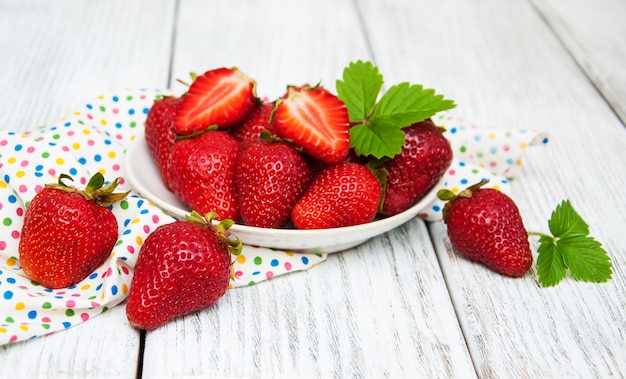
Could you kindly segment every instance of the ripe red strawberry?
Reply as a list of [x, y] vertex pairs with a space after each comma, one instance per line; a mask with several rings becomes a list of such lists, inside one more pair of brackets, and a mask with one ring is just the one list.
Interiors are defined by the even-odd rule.
[[231, 254], [239, 254], [242, 245], [238, 240], [232, 241], [227, 240], [223, 233], [233, 224], [231, 220], [222, 221], [218, 227], [212, 226], [210, 218], [206, 219], [193, 211], [186, 221], [179, 220], [159, 227], [148, 236], [141, 247], [137, 261], [126, 306], [127, 318], [133, 327], [149, 330], [154, 329], [177, 317], [208, 307], [218, 301], [227, 291], [231, 276]]
[[174, 128], [174, 118], [180, 108], [182, 97], [164, 97], [155, 101], [148, 112], [145, 124], [145, 139], [148, 147], [157, 165], [160, 174], [165, 185], [169, 187], [167, 176], [167, 166], [169, 162], [170, 154], [176, 139], [176, 134]]
[[388, 173], [381, 213], [388, 216], [402, 212], [414, 204], [434, 185], [439, 181], [452, 162], [453, 156], [452, 150], [449, 142], [431, 120], [428, 119], [405, 128], [405, 143], [400, 154], [384, 163], [384, 167]]
[[18, 249], [21, 268], [33, 280], [48, 288], [64, 288], [78, 283], [91, 273], [108, 258], [118, 238], [118, 226], [116, 218], [107, 206], [126, 197], [127, 193], [113, 193], [121, 178], [117, 178], [113, 183], [104, 186], [104, 177], [97, 172], [89, 181], [84, 191], [65, 185], [63, 179], [73, 179], [63, 173], [59, 178], [58, 183], [46, 185], [31, 201], [25, 213]]
[[306, 192], [296, 204], [292, 212], [292, 220], [295, 226], [300, 229], [320, 229], [341, 227], [362, 224], [372, 221], [376, 215], [381, 197], [381, 187], [379, 182], [372, 172], [366, 166], [352, 162], [343, 162], [336, 165], [330, 166], [322, 171], [314, 178]]
[[183, 95], [181, 108], [175, 117], [175, 128], [177, 133], [181, 135], [187, 135], [197, 131], [202, 131], [215, 124], [220, 129], [227, 129], [245, 120], [256, 104], [255, 81], [248, 77], [237, 68], [232, 68], [220, 68], [208, 71], [194, 80], [190, 86], [187, 93]]
[[230, 133], [241, 142], [246, 141], [258, 141], [263, 130], [268, 130], [270, 133], [275, 134], [275, 127], [270, 121], [272, 113], [274, 109], [274, 103], [263, 102], [256, 105], [254, 109], [246, 120], [246, 121], [231, 128]]
[[344, 103], [331, 93], [319, 86], [312, 87], [308, 86], [301, 87], [289, 87], [286, 97], [278, 99], [273, 121], [278, 135], [283, 138], [292, 140], [297, 147], [301, 147], [304, 152], [328, 164], [338, 163], [345, 160], [349, 152], [349, 118], [347, 109]]
[[533, 259], [528, 240], [528, 234], [523, 224], [521, 216], [517, 207], [511, 198], [497, 190], [489, 188], [479, 188], [487, 182], [480, 182], [459, 193], [456, 197], [451, 191], [441, 190], [438, 194], [442, 200], [448, 200], [443, 211], [444, 220], [447, 224], [447, 232], [454, 249], [467, 259], [481, 263], [495, 271], [508, 276], [517, 277], [524, 275], [532, 265]]
[[245, 225], [268, 228], [280, 228], [289, 222], [292, 209], [306, 189], [310, 181], [311, 177], [306, 161], [290, 144], [280, 140], [272, 140], [265, 131], [262, 136], [263, 140], [245, 143], [241, 151], [236, 170], [236, 185], [241, 215]]
[[204, 214], [211, 212], [217, 213], [220, 219], [230, 219], [237, 220], [239, 216], [239, 208], [237, 202], [235, 188], [235, 166], [238, 158], [240, 147], [239, 143], [235, 138], [223, 131], [207, 131], [199, 136], [178, 140], [172, 151], [168, 173], [171, 190], [175, 194], [192, 209]]

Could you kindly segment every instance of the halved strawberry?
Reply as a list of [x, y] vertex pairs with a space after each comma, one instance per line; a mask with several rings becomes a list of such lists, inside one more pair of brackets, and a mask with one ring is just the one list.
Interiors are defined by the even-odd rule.
[[286, 96], [278, 100], [273, 120], [278, 135], [282, 138], [291, 140], [307, 154], [328, 164], [338, 163], [345, 160], [349, 152], [349, 118], [347, 109], [344, 103], [321, 86], [312, 87], [307, 85], [300, 87], [289, 87]]
[[237, 68], [220, 68], [208, 71], [196, 78], [190, 86], [188, 91], [183, 97], [181, 107], [175, 118], [175, 129], [178, 134], [185, 135], [204, 130], [213, 125], [217, 125], [218, 129], [226, 129], [245, 120], [256, 104], [256, 83]]

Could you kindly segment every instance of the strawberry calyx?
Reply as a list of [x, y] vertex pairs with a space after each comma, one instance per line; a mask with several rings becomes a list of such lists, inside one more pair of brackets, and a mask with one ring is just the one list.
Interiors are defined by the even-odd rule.
[[124, 199], [131, 191], [121, 192], [114, 192], [122, 179], [121, 177], [116, 178], [113, 182], [105, 185], [105, 181], [103, 176], [100, 172], [96, 172], [89, 180], [84, 190], [81, 190], [64, 183], [65, 178], [73, 182], [73, 177], [64, 173], [60, 175], [57, 183], [46, 184], [45, 187], [71, 193], [75, 193], [79, 194], [89, 201], [93, 202], [97, 205], [106, 207]]
[[214, 212], [210, 212], [203, 216], [194, 210], [190, 214], [185, 216], [185, 220], [200, 227], [214, 231], [218, 237], [223, 247], [231, 254], [236, 256], [240, 254], [242, 249], [242, 242], [238, 239], [229, 239], [228, 237], [230, 233], [229, 229], [235, 222], [230, 219], [219, 220], [217, 224], [214, 223], [219, 216]]
[[458, 198], [471, 198], [473, 193], [480, 188], [488, 183], [489, 181], [487, 178], [468, 187], [462, 191], [457, 194], [447, 189], [442, 189], [437, 192], [437, 195], [440, 200], [447, 201], [442, 210], [443, 218], [444, 222], [447, 222], [450, 207], [451, 207], [453, 202]]
[[[243, 245], [239, 239], [229, 239], [228, 237], [230, 233], [228, 231], [235, 221], [228, 219], [221, 220], [215, 225], [213, 221], [219, 217], [216, 212], [210, 212], [203, 216], [193, 210], [190, 214], [185, 217], [186, 221], [205, 229], [212, 230], [218, 238], [221, 245], [228, 254], [232, 256], [237, 256], [241, 253]], [[234, 261], [231, 261], [230, 270], [230, 275], [231, 279], [235, 279], [234, 268]]]
[[287, 144], [294, 148], [297, 152], [302, 153], [303, 149], [300, 147], [295, 145], [294, 141], [290, 139], [286, 138], [280, 137], [264, 128], [259, 136], [259, 140], [273, 144], [282, 142]]
[[218, 125], [214, 124], [213, 124], [204, 129], [200, 130], [193, 130], [190, 134], [182, 135], [177, 135], [175, 139], [177, 141], [179, 141], [189, 139], [194, 139], [202, 135], [207, 132], [219, 130], [219, 129]]
[[290, 140], [281, 138], [272, 133], [266, 129], [263, 129], [259, 135], [259, 139], [262, 141], [273, 143], [280, 142], [289, 142], [294, 143]]

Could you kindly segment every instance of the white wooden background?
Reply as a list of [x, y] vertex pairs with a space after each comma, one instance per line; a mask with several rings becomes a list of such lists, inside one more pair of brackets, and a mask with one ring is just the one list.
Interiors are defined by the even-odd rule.
[[553, 135], [549, 146], [527, 153], [522, 173], [512, 184], [513, 195], [528, 229], [546, 231], [551, 210], [563, 199], [569, 198], [613, 258], [613, 279], [605, 284], [585, 284], [568, 279], [552, 289], [538, 288], [535, 270], [521, 279], [505, 278], [458, 257], [451, 249], [442, 224], [414, 221], [354, 249], [333, 256], [313, 270], [280, 277], [254, 286], [232, 290], [214, 307], [183, 318], [144, 335], [129, 327], [122, 305], [81, 325], [53, 335], [0, 347], [0, 378], [37, 377], [244, 377], [253, 378], [336, 377], [591, 378], [626, 377], [626, 203], [624, 195], [626, 188], [626, 2], [619, 0], [323, 0], [311, 1], [265, 0], [128, 0], [86, 1], [0, 0], [0, 128], [22, 131], [50, 123], [99, 94], [128, 87], [167, 88], [190, 72], [235, 65], [257, 80], [259, 94], [277, 97], [288, 84], [322, 81], [332, 87], [346, 64], [355, 59], [369, 59], [378, 65], [388, 83], [407, 81], [433, 87], [458, 103], [457, 113], [482, 126], [543, 129]]

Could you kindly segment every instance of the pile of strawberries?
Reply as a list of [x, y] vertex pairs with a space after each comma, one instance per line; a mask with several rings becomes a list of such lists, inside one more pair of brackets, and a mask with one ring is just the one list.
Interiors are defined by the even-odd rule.
[[285, 95], [272, 102], [262, 101], [256, 96], [256, 82], [236, 68], [217, 68], [195, 77], [185, 94], [179, 97], [164, 97], [155, 101], [148, 114], [145, 125], [145, 138], [165, 185], [192, 209], [201, 214], [215, 212], [219, 219], [230, 219], [251, 226], [267, 228], [295, 227], [301, 229], [322, 229], [362, 224], [374, 220], [377, 215], [388, 216], [402, 212], [417, 202], [441, 177], [452, 161], [452, 151], [449, 143], [429, 118], [404, 128], [405, 143], [400, 154], [382, 159], [369, 155], [357, 154], [351, 146], [351, 127], [355, 124], [344, 101], [320, 85], [288, 86]]

